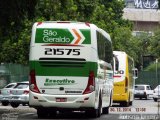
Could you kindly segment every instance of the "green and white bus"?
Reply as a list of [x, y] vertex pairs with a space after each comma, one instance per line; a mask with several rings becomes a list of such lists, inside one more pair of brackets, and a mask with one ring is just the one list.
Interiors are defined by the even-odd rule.
[[85, 111], [87, 115], [94, 117], [99, 117], [103, 113], [107, 114], [109, 106], [112, 104], [113, 80], [113, 69], [112, 65], [113, 59], [112, 43], [109, 34], [104, 31], [93, 24], [85, 23], [81, 22], [55, 21], [50, 22], [38, 22], [34, 24], [32, 30], [32, 34], [30, 46], [30, 56], [29, 60], [30, 66], [30, 84], [29, 105], [37, 109], [38, 118], [45, 117], [49, 115], [53, 115], [58, 111], [63, 111], [67, 110], [76, 111]]

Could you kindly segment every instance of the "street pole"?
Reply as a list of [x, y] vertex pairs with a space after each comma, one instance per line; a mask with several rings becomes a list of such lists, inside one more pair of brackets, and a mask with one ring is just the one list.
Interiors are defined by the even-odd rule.
[[[158, 83], [158, 85], [160, 84], [158, 78], [158, 59], [156, 59], [156, 80]], [[160, 114], [160, 101], [158, 99], [158, 117]], [[159, 92], [160, 90], [159, 91], [160, 88], [158, 87], [158, 98], [160, 94]]]

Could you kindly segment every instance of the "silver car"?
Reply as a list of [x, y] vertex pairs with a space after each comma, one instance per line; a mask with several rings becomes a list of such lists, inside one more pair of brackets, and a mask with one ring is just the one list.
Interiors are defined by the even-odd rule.
[[7, 106], [9, 103], [10, 95], [12, 94], [10, 94], [12, 89], [18, 84], [16, 83], [10, 83], [7, 85], [2, 89], [1, 90], [1, 99], [0, 100], [3, 106]]
[[15, 88], [11, 90], [11, 96], [10, 103], [13, 108], [15, 108], [19, 106], [20, 104], [24, 105], [29, 104], [29, 82], [28, 81], [26, 82], [22, 82], [16, 83], [18, 84], [14, 87]]
[[160, 101], [160, 85], [159, 85], [154, 89], [153, 93], [153, 97], [152, 95], [154, 101], [157, 102], [159, 99]]
[[136, 98], [143, 99], [141, 98], [149, 99], [152, 94], [153, 96], [153, 91], [150, 85], [142, 84], [137, 84], [139, 85], [135, 85], [134, 96], [134, 98]]

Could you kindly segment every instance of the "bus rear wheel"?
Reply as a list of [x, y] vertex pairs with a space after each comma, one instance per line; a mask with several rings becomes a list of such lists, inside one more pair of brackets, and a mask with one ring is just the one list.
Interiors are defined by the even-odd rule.
[[87, 111], [85, 112], [88, 117], [96, 118], [101, 116], [102, 110], [102, 101], [101, 96], [99, 99], [98, 108], [96, 109], [85, 110]]
[[130, 101], [129, 104], [131, 107], [133, 105], [133, 101]]
[[157, 102], [157, 98], [153, 98], [154, 101]]
[[129, 103], [131, 102], [123, 101], [125, 102], [121, 102], [120, 105], [122, 107], [129, 107]]
[[45, 109], [39, 109], [41, 108], [37, 109], [37, 112], [38, 118], [44, 118], [48, 117], [48, 112], [45, 111]]

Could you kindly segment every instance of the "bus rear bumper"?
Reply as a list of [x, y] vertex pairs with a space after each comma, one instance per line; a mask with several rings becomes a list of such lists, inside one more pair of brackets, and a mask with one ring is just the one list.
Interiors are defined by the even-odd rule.
[[127, 93], [123, 93], [125, 94], [113, 94], [113, 102], [115, 103], [119, 103], [123, 101], [129, 102], [128, 101], [128, 97]]
[[83, 108], [88, 107], [86, 108], [93, 107], [94, 109], [95, 105], [95, 92], [89, 93], [91, 94], [79, 95], [48, 95], [35, 93], [30, 91], [29, 101], [29, 105], [30, 107], [39, 108], [41, 107], [46, 108], [68, 108], [72, 109]]

